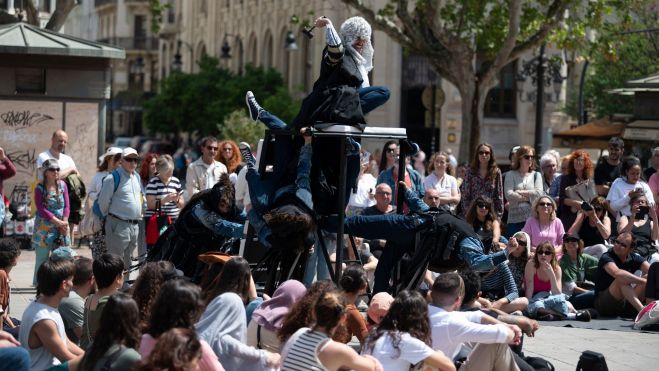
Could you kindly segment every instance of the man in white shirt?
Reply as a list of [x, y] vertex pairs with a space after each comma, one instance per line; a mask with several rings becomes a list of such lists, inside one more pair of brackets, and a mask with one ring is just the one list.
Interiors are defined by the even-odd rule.
[[210, 137], [204, 137], [201, 141], [201, 148], [202, 156], [198, 159], [190, 164], [187, 170], [186, 179], [186, 185], [187, 197], [191, 197], [200, 191], [212, 188], [219, 180], [221, 175], [228, 172], [226, 166], [220, 162], [214, 159], [219, 149], [217, 138]]
[[466, 343], [477, 344], [470, 351], [466, 361], [459, 370], [519, 370], [508, 344], [517, 344], [521, 341], [522, 331], [518, 326], [504, 324], [480, 311], [468, 312], [459, 312], [464, 294], [464, 283], [461, 277], [456, 273], [447, 273], [439, 275], [433, 284], [431, 292], [432, 304], [429, 305], [429, 314], [432, 333], [432, 345], [434, 350], [440, 350], [454, 360]]
[[37, 168], [41, 167], [44, 161], [51, 159], [57, 159], [60, 166], [60, 179], [64, 179], [69, 175], [73, 173], [78, 174], [76, 166], [72, 158], [64, 153], [68, 140], [68, 135], [62, 130], [56, 130], [51, 137], [51, 147], [47, 150], [39, 154], [37, 160]]

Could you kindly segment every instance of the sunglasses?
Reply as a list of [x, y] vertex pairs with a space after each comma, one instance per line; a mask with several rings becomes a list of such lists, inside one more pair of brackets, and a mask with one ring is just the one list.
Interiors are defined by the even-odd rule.
[[523, 158], [527, 160], [532, 160], [536, 157], [533, 155], [524, 155]]
[[215, 146], [206, 146], [206, 149], [213, 151], [218, 151], [219, 147]]
[[123, 160], [127, 162], [132, 162], [136, 163], [140, 160], [137, 158], [124, 158]]
[[394, 148], [387, 148], [386, 151], [388, 153], [394, 153], [396, 149]]
[[537, 251], [536, 254], [539, 255], [549, 256], [553, 255], [553, 252], [548, 250], [545, 250], [541, 251]]
[[487, 156], [485, 155], [490, 155], [490, 152], [488, 151], [479, 151], [478, 154], [480, 155]]
[[544, 207], [548, 207], [553, 206], [553, 204], [549, 202], [542, 202], [538, 203], [538, 206]]
[[477, 207], [483, 209], [487, 208], [489, 206], [485, 203], [477, 203]]
[[55, 172], [59, 172], [60, 170], [60, 168], [51, 168], [47, 170], [49, 170]]

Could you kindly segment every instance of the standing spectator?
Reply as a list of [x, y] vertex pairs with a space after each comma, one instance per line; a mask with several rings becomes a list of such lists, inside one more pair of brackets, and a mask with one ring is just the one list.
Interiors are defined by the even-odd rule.
[[568, 165], [571, 156], [567, 155], [560, 158], [560, 173], [558, 173], [547, 192], [551, 197], [553, 197], [558, 205], [559, 199], [560, 189], [560, 185], [562, 177], [567, 173]]
[[79, 345], [84, 321], [84, 308], [85, 298], [89, 295], [94, 293], [96, 289], [92, 266], [92, 260], [85, 257], [80, 257], [74, 261], [75, 267], [75, 272], [73, 280], [73, 286], [68, 296], [62, 299], [58, 309], [62, 317], [69, 340]]
[[[92, 179], [91, 182], [88, 193], [88, 207], [87, 212], [92, 212], [92, 206], [99, 196], [103, 183], [104, 178], [114, 171], [120, 164], [122, 150], [117, 147], [109, 147], [106, 152], [106, 153], [99, 157], [100, 164], [97, 172]], [[99, 257], [107, 251], [105, 243], [105, 229], [101, 228], [98, 232], [93, 235], [89, 245], [92, 252], [92, 257], [95, 259]]]
[[551, 197], [547, 196], [542, 196], [533, 203], [533, 214], [527, 220], [522, 230], [530, 236], [531, 240], [531, 251], [535, 251], [535, 247], [544, 242], [549, 242], [556, 247], [556, 254], [559, 259], [562, 254], [561, 246], [564, 233], [565, 235], [565, 230], [561, 220], [556, 217], [556, 205]]
[[659, 147], [655, 147], [652, 151], [652, 155], [650, 159], [651, 165], [652, 166], [650, 166], [644, 170], [644, 179], [649, 180], [658, 170], [659, 172]]
[[543, 154], [539, 161], [543, 178], [543, 190], [548, 194], [551, 185], [560, 173], [558, 171], [558, 165], [559, 157], [557, 151], [551, 150]]
[[655, 204], [653, 195], [649, 186], [641, 178], [641, 168], [640, 160], [635, 157], [631, 156], [623, 159], [621, 167], [621, 177], [617, 178], [611, 185], [607, 198], [608, 204], [615, 214], [618, 222], [622, 216], [632, 217], [630, 198], [632, 191], [638, 190], [644, 194], [647, 204], [654, 208]]
[[39, 268], [37, 275], [37, 288], [38, 298], [30, 303], [24, 311], [19, 332], [19, 340], [24, 348], [28, 350], [31, 361], [30, 370], [45, 370], [71, 360], [85, 353], [76, 345], [67, 339], [66, 333], [62, 318], [57, 309], [62, 299], [68, 296], [72, 286], [72, 280], [74, 276], [75, 266], [73, 262], [66, 260], [55, 262], [47, 259]]
[[61, 167], [61, 170], [59, 174], [59, 179], [64, 179], [71, 174], [78, 174], [76, 166], [72, 158], [64, 153], [68, 142], [68, 135], [62, 130], [56, 130], [51, 137], [51, 147], [38, 155], [36, 165], [40, 168], [47, 159], [56, 159], [59, 163]]
[[460, 188], [461, 198], [460, 208], [463, 215], [466, 215], [474, 199], [479, 196], [484, 196], [491, 199], [497, 216], [501, 219], [503, 215], [504, 207], [502, 176], [501, 172], [496, 163], [493, 148], [489, 143], [482, 143], [477, 148], [476, 155], [467, 169], [464, 176], [464, 180]]
[[569, 229], [567, 234], [575, 235], [579, 235], [584, 245], [584, 252], [599, 259], [603, 253], [608, 250], [607, 241], [612, 234], [611, 225], [611, 221], [606, 210], [606, 201], [603, 196], [598, 196], [590, 202], [591, 210], [582, 209], [577, 213], [577, 217], [575, 221]]
[[641, 191], [630, 191], [631, 217], [621, 216], [618, 226], [620, 234], [627, 232], [633, 235], [635, 242], [635, 247], [634, 251], [640, 255], [645, 259], [650, 260], [657, 251], [655, 243], [659, 238], [659, 223], [655, 209], [650, 206], [646, 197]]
[[506, 197], [509, 203], [506, 235], [511, 236], [522, 228], [527, 219], [532, 215], [533, 211], [532, 205], [543, 192], [542, 177], [539, 173], [535, 171], [535, 151], [531, 146], [520, 146], [513, 157], [512, 170], [507, 173], [504, 184], [504, 189]]
[[142, 200], [143, 196], [139, 174], [135, 171], [139, 160], [137, 152], [133, 148], [127, 147], [122, 151], [121, 165], [117, 170], [119, 177], [118, 185], [115, 190], [114, 176], [109, 176], [104, 179], [102, 188], [98, 198], [98, 203], [102, 214], [107, 216], [105, 223], [106, 237], [106, 244], [108, 252], [123, 257], [125, 269], [130, 269], [132, 253], [137, 246], [140, 219], [142, 219]]
[[432, 345], [431, 327], [430, 327], [427, 302], [418, 291], [403, 290], [395, 298], [388, 312], [384, 317], [377, 328], [369, 336], [361, 354], [371, 355], [383, 364], [384, 371], [407, 371], [413, 366], [422, 363], [427, 366], [435, 367], [440, 370], [456, 370], [452, 360], [441, 352], [433, 350]]
[[0, 329], [6, 331], [16, 338], [18, 338], [18, 334], [20, 321], [10, 317], [10, 280], [9, 275], [12, 269], [16, 266], [18, 258], [21, 253], [19, 246], [13, 238], [1, 238], [0, 241], [0, 322], [2, 325]]
[[375, 204], [375, 199], [374, 199], [376, 184], [376, 178], [368, 172], [370, 154], [367, 152], [362, 152], [360, 160], [361, 164], [360, 173], [357, 182], [357, 189], [350, 194], [346, 215], [350, 216], [355, 215], [359, 215], [367, 208]]
[[240, 152], [237, 144], [232, 140], [224, 140], [219, 143], [219, 153], [215, 156], [215, 160], [220, 162], [225, 165], [227, 169], [227, 173], [229, 174], [231, 181], [235, 184], [238, 175], [240, 171], [244, 166]]
[[[395, 160], [393, 166], [384, 171], [381, 172], [377, 178], [377, 184], [386, 183], [393, 191], [391, 202], [392, 205], [396, 205], [397, 201], [398, 179], [399, 171], [398, 167], [399, 161], [398, 162], [400, 150], [397, 146], [394, 151], [394, 158]], [[419, 198], [423, 198], [425, 191], [421, 180], [421, 176], [406, 162], [406, 168], [404, 182], [409, 189], [417, 193]]]
[[450, 156], [445, 152], [437, 152], [431, 157], [428, 169], [429, 174], [423, 182], [424, 189], [434, 188], [439, 192], [440, 200], [440, 205], [443, 205], [453, 212], [460, 201], [460, 195], [456, 178], [451, 175], [453, 167], [450, 164], [448, 160]]
[[66, 184], [58, 178], [60, 166], [56, 159], [49, 159], [44, 161], [41, 168], [42, 180], [35, 188], [34, 193], [34, 198], [37, 209], [37, 214], [35, 218], [35, 231], [32, 237], [32, 246], [35, 250], [36, 255], [33, 285], [36, 285], [37, 272], [40, 266], [48, 257], [50, 252], [60, 246], [69, 246], [70, 242], [68, 225], [69, 207], [68, 190]]
[[86, 297], [84, 304], [84, 317], [81, 332], [80, 344], [83, 349], [89, 348], [96, 336], [97, 331], [100, 325], [100, 319], [104, 308], [110, 296], [117, 292], [124, 285], [124, 265], [121, 257], [113, 254], [105, 254], [93, 261], [92, 270], [98, 291]]
[[[16, 174], [16, 167], [6, 154], [3, 148], [0, 146], [0, 196], [4, 195], [4, 191], [3, 182], [8, 179], [12, 177]], [[1, 226], [1, 220], [0, 223]]]
[[156, 163], [159, 156], [158, 154], [149, 152], [145, 154], [142, 160], [140, 167], [139, 173], [141, 182], [143, 187], [146, 188], [150, 180], [157, 175], [158, 171], [157, 170]]
[[412, 157], [412, 167], [420, 174], [422, 178], [425, 178], [426, 174], [426, 163], [425, 165], [426, 156], [425, 152], [420, 150], [417, 154]]
[[397, 141], [390, 140], [384, 144], [380, 160], [378, 164], [379, 168], [378, 174], [383, 172], [388, 169], [394, 166], [397, 161], [396, 155], [396, 151], [398, 147]]
[[612, 137], [608, 143], [608, 156], [601, 157], [596, 166], [594, 172], [594, 179], [597, 189], [597, 191], [600, 196], [607, 197], [612, 184], [621, 174], [620, 170], [622, 157], [624, 153], [624, 141], [618, 137]]
[[187, 197], [191, 197], [200, 191], [212, 188], [219, 180], [221, 175], [228, 172], [227, 167], [222, 163], [215, 160], [215, 156], [219, 149], [218, 140], [213, 137], [204, 137], [201, 141], [201, 148], [202, 156], [198, 159], [190, 164], [187, 170], [186, 177], [186, 183]]
[[453, 360], [457, 359], [464, 343], [470, 343], [474, 346], [469, 353], [463, 367], [468, 370], [473, 368], [477, 369], [500, 370], [518, 370], [513, 354], [508, 344], [517, 345], [521, 343], [522, 331], [518, 326], [504, 324], [480, 311], [459, 312], [465, 293], [465, 286], [461, 277], [456, 273], [447, 273], [439, 276], [432, 285], [431, 296], [432, 301], [428, 308], [431, 327], [432, 343], [433, 349], [441, 351], [448, 357]]
[[639, 311], [643, 308], [643, 301], [645, 293], [646, 279], [635, 275], [636, 270], [640, 270], [647, 275], [650, 266], [648, 262], [638, 254], [634, 252], [636, 241], [631, 233], [626, 232], [619, 235], [614, 243], [613, 249], [603, 254], [598, 263], [595, 285], [595, 307], [602, 316], [617, 316], [623, 312], [625, 301]]
[[[132, 369], [142, 359], [136, 349], [140, 341], [138, 308], [134, 300], [128, 295], [121, 293], [116, 293], [109, 297], [100, 318], [98, 332], [103, 335], [96, 339], [79, 362], [79, 370], [96, 370], [119, 371]], [[70, 365], [70, 369], [75, 369], [75, 361]]]
[[574, 222], [576, 218], [576, 214], [581, 208], [582, 202], [589, 202], [597, 195], [595, 185], [592, 179], [593, 173], [593, 164], [587, 152], [580, 150], [575, 150], [569, 157], [567, 172], [561, 176], [558, 210], [557, 213], [559, 218], [565, 226], [571, 226]]
[[173, 222], [179, 217], [180, 210], [183, 206], [183, 199], [181, 195], [183, 189], [178, 178], [173, 176], [174, 164], [172, 157], [166, 154], [159, 157], [156, 161], [156, 165], [157, 175], [150, 179], [145, 191], [146, 201], [147, 207], [144, 213], [144, 222], [147, 226], [150, 218], [160, 209], [163, 215], [169, 216]]
[[154, 346], [154, 350], [139, 365], [136, 369], [138, 371], [159, 371], [163, 370], [174, 371], [201, 370], [205, 370], [203, 358], [203, 346], [194, 330], [183, 328], [172, 328], [161, 335], [158, 339]]

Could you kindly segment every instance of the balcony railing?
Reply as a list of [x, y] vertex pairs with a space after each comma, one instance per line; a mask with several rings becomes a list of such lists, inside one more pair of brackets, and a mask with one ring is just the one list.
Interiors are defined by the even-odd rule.
[[[95, 0], [95, 6], [98, 7], [103, 5], [112, 4], [116, 4], [117, 2], [117, 0]], [[125, 3], [146, 2], [147, 2], [150, 0], [124, 0]]]
[[159, 42], [157, 38], [153, 37], [116, 37], [114, 38], [106, 38], [97, 40], [97, 41], [115, 46], [120, 47], [127, 50], [157, 50]]

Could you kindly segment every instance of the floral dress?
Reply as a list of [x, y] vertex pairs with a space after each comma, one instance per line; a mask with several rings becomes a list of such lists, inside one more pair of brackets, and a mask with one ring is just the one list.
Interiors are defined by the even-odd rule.
[[473, 200], [480, 196], [487, 196], [493, 201], [494, 210], [499, 218], [501, 219], [504, 211], [504, 202], [502, 180], [502, 176], [500, 170], [497, 169], [497, 175], [493, 181], [480, 177], [478, 173], [474, 173], [470, 167], [466, 171], [465, 176], [460, 188], [461, 197], [460, 208], [463, 216], [466, 216]]
[[[32, 247], [36, 249], [42, 248], [47, 248], [51, 250], [55, 249], [60, 246], [69, 246], [71, 242], [68, 235], [61, 235], [57, 227], [53, 224], [51, 220], [45, 219], [41, 214], [41, 212], [37, 212], [35, 219], [35, 231], [32, 240]], [[65, 201], [65, 197], [67, 190], [63, 182], [58, 181], [59, 193], [52, 191], [47, 193], [43, 185], [39, 184], [37, 187], [43, 196], [42, 203], [45, 210], [59, 219], [64, 218], [65, 208], [68, 209]]]

